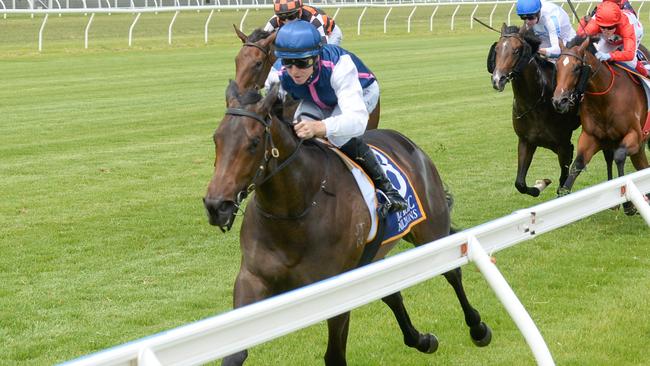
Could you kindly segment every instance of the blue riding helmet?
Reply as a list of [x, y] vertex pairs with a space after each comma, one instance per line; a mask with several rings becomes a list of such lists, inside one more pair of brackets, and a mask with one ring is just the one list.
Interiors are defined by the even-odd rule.
[[517, 11], [518, 16], [525, 15], [537, 14], [541, 9], [542, 5], [540, 0], [517, 0], [517, 6], [516, 4]]
[[308, 22], [302, 20], [298, 20], [284, 25], [279, 30], [275, 42], [275, 54], [277, 58], [298, 59], [312, 57], [318, 55], [322, 45], [321, 36], [314, 26]]

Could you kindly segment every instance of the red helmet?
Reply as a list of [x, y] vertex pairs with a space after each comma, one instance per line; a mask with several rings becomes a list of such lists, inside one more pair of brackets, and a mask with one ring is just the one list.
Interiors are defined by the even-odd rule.
[[603, 0], [603, 2], [612, 2], [620, 6], [622, 2], [622, 0]]
[[297, 12], [301, 9], [302, 5], [302, 0], [274, 0], [274, 11], [276, 15], [284, 14], [288, 14], [292, 13]]
[[610, 1], [607, 1], [600, 4], [596, 12], [596, 22], [598, 26], [605, 27], [611, 27], [617, 25], [620, 21], [622, 16], [620, 7], [614, 2]]

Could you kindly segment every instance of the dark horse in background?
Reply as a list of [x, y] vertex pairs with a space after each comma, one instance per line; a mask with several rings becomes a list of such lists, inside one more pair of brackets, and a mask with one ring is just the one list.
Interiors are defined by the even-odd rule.
[[[336, 275], [358, 266], [371, 223], [368, 209], [351, 173], [337, 155], [322, 144], [313, 140], [298, 140], [290, 123], [280, 119], [282, 103], [277, 100], [278, 87], [274, 86], [264, 98], [252, 89], [241, 95], [235, 82], [231, 82], [226, 93], [227, 107], [226, 114], [214, 134], [216, 156], [214, 174], [207, 188], [204, 203], [210, 223], [225, 231], [231, 228], [236, 213], [247, 191], [254, 189], [255, 194], [246, 207], [240, 233], [242, 260], [234, 288], [234, 307], [238, 308]], [[405, 239], [417, 246], [447, 236], [450, 232], [450, 196], [445, 190], [437, 170], [426, 154], [400, 133], [388, 130], [375, 130], [365, 133], [364, 140], [388, 153], [405, 171], [421, 198], [426, 219], [415, 225]], [[393, 311], [403, 335], [404, 344], [430, 354], [438, 348], [436, 336], [420, 333], [411, 323], [400, 293], [396, 292], [382, 299]], [[459, 299], [471, 337], [477, 346], [485, 346], [491, 341], [491, 331], [481, 320], [480, 314], [468, 302], [462, 284], [461, 271], [459, 267], [444, 274]], [[324, 359], [327, 365], [344, 365], [350, 313], [346, 312], [328, 320], [328, 344]], [[248, 354], [246, 350], [224, 358], [223, 365], [242, 365]], [[373, 259], [382, 259], [397, 241], [382, 246]]]
[[[561, 46], [562, 51], [557, 63], [557, 84], [553, 98], [553, 104], [558, 111], [566, 112], [579, 101], [580, 121], [583, 129], [579, 137], [576, 157], [571, 167], [569, 176], [562, 187], [560, 194], [568, 194], [580, 172], [584, 170], [594, 154], [601, 150], [612, 149], [619, 176], [623, 176], [626, 157], [629, 156], [637, 171], [649, 167], [645, 152], [642, 129], [648, 111], [645, 92], [635, 76], [619, 68], [615, 69], [611, 64], [601, 62], [594, 56], [595, 48], [590, 38], [577, 37], [565, 46]], [[624, 206], [626, 214], [634, 214], [637, 209], [628, 201]]]
[[[264, 87], [268, 75], [273, 65], [277, 61], [274, 51], [275, 32], [267, 32], [260, 29], [255, 29], [250, 35], [246, 35], [233, 25], [237, 35], [242, 41], [243, 45], [235, 59], [235, 64], [236, 72], [235, 81], [240, 89], [240, 94], [250, 89], [260, 89]], [[379, 123], [380, 115], [380, 99], [378, 99], [376, 109], [370, 114], [366, 130], [376, 129]], [[297, 106], [297, 104], [293, 104], [285, 105], [285, 116], [291, 115]]]
[[[488, 59], [488, 71], [492, 73], [492, 86], [501, 93], [507, 82], [511, 81], [513, 92], [512, 120], [514, 129], [518, 137], [518, 162], [515, 186], [519, 192], [536, 197], [540, 194], [540, 186], [527, 186], [526, 176], [536, 150], [538, 146], [546, 148], [557, 154], [560, 167], [559, 188], [564, 184], [568, 176], [574, 148], [571, 142], [572, 133], [581, 125], [575, 107], [563, 113], [556, 112], [552, 102], [554, 79], [554, 65], [538, 55], [537, 51], [541, 42], [532, 31], [514, 26], [507, 26], [504, 22], [499, 40], [492, 46]], [[604, 151], [608, 169], [608, 180], [612, 175], [612, 152]], [[550, 179], [545, 179], [542, 189], [549, 183]]]

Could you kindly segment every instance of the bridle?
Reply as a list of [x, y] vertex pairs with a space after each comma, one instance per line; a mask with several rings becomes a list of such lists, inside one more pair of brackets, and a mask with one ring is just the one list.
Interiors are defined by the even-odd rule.
[[228, 108], [224, 114], [234, 116], [241, 116], [250, 118], [258, 122], [264, 126], [264, 155], [250, 183], [237, 194], [235, 205], [238, 210], [241, 203], [250, 193], [254, 191], [257, 186], [260, 186], [291, 163], [295, 158], [303, 142], [302, 138], [296, 147], [289, 157], [281, 163], [271, 172], [264, 176], [270, 161], [279, 158], [279, 150], [275, 147], [271, 133], [272, 120], [269, 114], [263, 117], [259, 114], [247, 110], [242, 108]]
[[586, 92], [587, 85], [590, 79], [597, 74], [603, 63], [599, 61], [597, 68], [593, 70], [592, 66], [586, 62], [586, 50], [584, 55], [580, 56], [576, 53], [572, 52], [567, 49], [560, 53], [560, 57], [563, 56], [572, 57], [576, 59], [580, 62], [578, 80], [573, 91], [569, 95], [569, 105], [574, 106], [583, 99], [585, 93], [592, 95], [602, 95], [607, 94], [613, 85], [615, 77], [613, 69], [609, 68], [612, 73], [612, 78], [610, 84], [606, 90], [602, 92]]
[[[266, 62], [270, 62], [269, 58], [270, 60], [271, 51], [270, 47], [265, 47], [255, 43], [246, 41], [242, 47], [253, 47], [259, 49], [264, 55], [264, 61]], [[262, 75], [261, 75], [256, 78], [255, 82], [255, 86], [260, 87], [264, 86], [262, 85], [258, 85], [257, 80], [258, 79], [262, 77]], [[266, 75], [263, 75], [264, 78], [266, 78]]]

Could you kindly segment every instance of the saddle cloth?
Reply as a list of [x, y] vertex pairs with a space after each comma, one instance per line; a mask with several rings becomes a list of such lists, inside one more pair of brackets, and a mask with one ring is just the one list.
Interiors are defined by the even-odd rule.
[[[412, 227], [426, 218], [421, 202], [411, 183], [400, 167], [384, 152], [374, 146], [369, 145], [393, 185], [408, 203], [408, 208], [400, 212], [391, 212], [386, 219], [386, 226], [382, 240], [382, 244], [398, 239], [409, 233]], [[327, 142], [323, 141], [341, 158], [353, 175], [363, 196], [371, 216], [371, 227], [366, 242], [367, 244], [374, 239], [377, 233], [378, 225], [378, 219], [377, 208], [385, 199], [381, 193], [377, 192], [371, 178], [364, 172], [362, 168], [338, 149]]]

